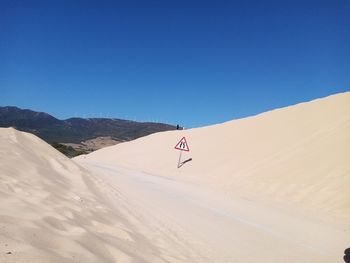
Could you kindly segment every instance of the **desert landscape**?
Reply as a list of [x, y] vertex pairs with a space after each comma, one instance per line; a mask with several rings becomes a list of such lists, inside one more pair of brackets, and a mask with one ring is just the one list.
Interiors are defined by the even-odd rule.
[[[350, 246], [350, 91], [311, 101], [270, 111], [254, 116], [205, 127], [155, 133], [129, 142], [125, 142], [70, 159], [65, 156], [34, 135], [9, 128], [0, 128], [0, 262], [12, 263], [83, 262], [199, 262], [253, 263], [257, 262], [318, 263], [343, 262], [344, 250]], [[186, 138], [190, 150], [181, 152], [173, 148], [182, 137]], [[183, 164], [178, 167], [179, 155]]]

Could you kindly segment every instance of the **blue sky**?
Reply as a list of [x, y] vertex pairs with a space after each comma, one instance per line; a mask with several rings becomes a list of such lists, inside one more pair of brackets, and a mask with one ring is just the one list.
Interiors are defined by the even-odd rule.
[[0, 106], [11, 105], [47, 112], [61, 119], [74, 116], [93, 117], [112, 117], [146, 121], [157, 121], [196, 127], [253, 115], [267, 110], [350, 90], [350, 0], [316, 1], [152, 1], [124, 1], [32, 0], [0, 0]]

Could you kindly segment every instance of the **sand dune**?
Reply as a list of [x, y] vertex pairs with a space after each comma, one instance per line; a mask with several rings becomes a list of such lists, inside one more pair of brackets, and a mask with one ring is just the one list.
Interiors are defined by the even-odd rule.
[[[30, 134], [17, 131], [11, 128], [7, 129], [1, 128], [0, 133], [0, 244], [0, 262], [24, 262], [28, 263], [67, 262], [167, 262], [162, 258], [167, 256], [167, 247], [163, 248], [161, 254], [155, 241], [153, 231], [142, 225], [138, 213], [133, 212], [134, 207], [118, 191], [118, 187], [109, 185], [100, 178], [85, 170], [58, 152], [40, 139]], [[178, 246], [170, 242], [163, 241], [163, 236], [156, 239], [174, 249]]]
[[[86, 156], [86, 161], [96, 162], [111, 165], [118, 165], [164, 176], [180, 178], [202, 184], [213, 186], [230, 193], [242, 192], [251, 196], [256, 195], [262, 198], [287, 201], [319, 211], [350, 218], [350, 193], [349, 189], [350, 181], [350, 92], [268, 112], [256, 116], [207, 127], [182, 131], [164, 132], [141, 138], [134, 141], [103, 149]], [[172, 148], [180, 140], [182, 136], [186, 136], [191, 151], [182, 156], [183, 161], [190, 157], [194, 160], [177, 169], [178, 152]]]
[[[350, 244], [350, 93], [346, 93], [269, 112], [253, 117], [197, 129], [158, 133], [134, 141], [113, 146], [70, 160], [33, 135], [10, 129], [0, 129], [0, 262], [179, 262], [218, 262], [251, 263], [256, 262], [325, 263], [342, 262], [343, 252]], [[182, 154], [182, 160], [193, 159], [177, 169], [179, 153], [174, 146], [182, 136], [186, 136], [191, 152]]]

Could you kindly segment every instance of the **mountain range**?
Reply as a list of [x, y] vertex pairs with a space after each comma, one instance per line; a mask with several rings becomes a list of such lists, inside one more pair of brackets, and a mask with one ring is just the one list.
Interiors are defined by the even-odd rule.
[[[90, 152], [95, 149], [88, 142], [97, 138], [101, 139], [108, 138], [103, 141], [108, 141], [106, 146], [118, 143], [119, 142], [128, 141], [154, 133], [164, 131], [177, 129], [175, 126], [162, 123], [146, 122], [138, 122], [134, 121], [110, 118], [71, 118], [64, 120], [58, 119], [46, 113], [10, 106], [0, 107], [0, 127], [13, 127], [18, 130], [33, 133], [47, 142], [54, 145], [63, 144], [68, 144], [68, 147]], [[64, 146], [60, 145], [61, 149]]]

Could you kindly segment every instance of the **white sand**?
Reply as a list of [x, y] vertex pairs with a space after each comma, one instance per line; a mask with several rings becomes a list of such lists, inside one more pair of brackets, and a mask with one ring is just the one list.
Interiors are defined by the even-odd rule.
[[[262, 198], [287, 201], [311, 208], [350, 218], [350, 92], [300, 104], [272, 111], [256, 116], [207, 127], [182, 131], [174, 131], [155, 134], [127, 143], [112, 147], [108, 147], [92, 153], [86, 157], [85, 161], [96, 162], [100, 164], [117, 165], [141, 171], [211, 186], [232, 193], [242, 192]], [[191, 151], [182, 155], [184, 161], [190, 157], [194, 160], [177, 169], [177, 164], [179, 152], [173, 149], [175, 144], [185, 135]]]
[[153, 241], [158, 233], [154, 234], [151, 229], [142, 226], [142, 221], [132, 204], [127, 198], [119, 193], [118, 186], [112, 185], [80, 167], [35, 136], [27, 133], [19, 132], [13, 129], [0, 128], [0, 235], [0, 262], [9, 263], [26, 262], [24, 263], [73, 262], [165, 262], [167, 248], [158, 248], [158, 241], [176, 249], [176, 243], [173, 247], [171, 241], [167, 243], [167, 236], [159, 237], [157, 242]]
[[[0, 262], [227, 262], [242, 263], [255, 262], [325, 263], [342, 262], [343, 252], [350, 244], [350, 92], [311, 102], [273, 111], [254, 117], [198, 129], [159, 133], [130, 142], [102, 149], [89, 155], [75, 158], [79, 165], [61, 155], [35, 136], [10, 129], [0, 129]], [[185, 135], [191, 149], [189, 153], [183, 154], [182, 159], [194, 159], [177, 169], [178, 152], [173, 147]]]

